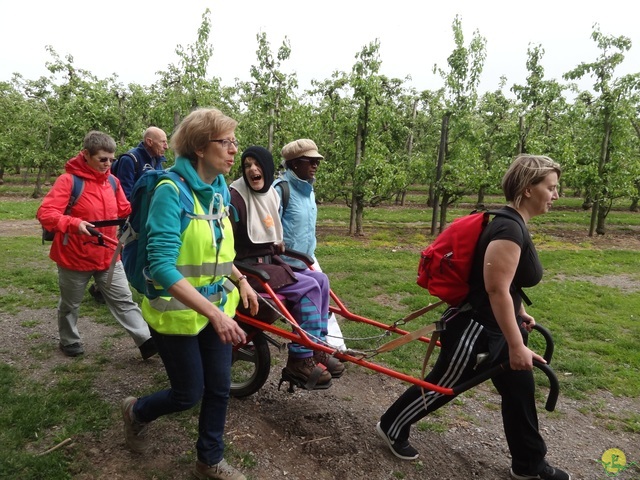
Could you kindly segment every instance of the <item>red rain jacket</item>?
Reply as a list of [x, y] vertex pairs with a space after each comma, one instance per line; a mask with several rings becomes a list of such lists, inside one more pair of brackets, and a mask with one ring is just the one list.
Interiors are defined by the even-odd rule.
[[[116, 177], [117, 189], [115, 193], [108, 179], [110, 172], [102, 173], [90, 168], [82, 153], [69, 160], [65, 166], [66, 173], [58, 177], [37, 211], [37, 218], [45, 229], [56, 232], [49, 255], [51, 259], [64, 268], [77, 271], [108, 270], [114, 253], [113, 248], [98, 245], [95, 237], [79, 234], [78, 228], [81, 221], [113, 220], [127, 217], [131, 211], [131, 207]], [[84, 179], [84, 187], [77, 203], [73, 206], [69, 215], [64, 214], [69, 202], [73, 184], [72, 174]], [[105, 235], [115, 239], [117, 233], [117, 226], [98, 228]], [[67, 243], [63, 244], [66, 236]]]

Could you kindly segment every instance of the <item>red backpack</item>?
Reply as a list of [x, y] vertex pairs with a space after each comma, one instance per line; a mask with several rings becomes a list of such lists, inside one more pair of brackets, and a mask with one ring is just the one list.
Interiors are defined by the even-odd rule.
[[490, 215], [496, 215], [510, 218], [518, 222], [523, 229], [524, 234], [526, 231], [523, 222], [518, 216], [506, 210], [495, 211], [473, 212], [468, 215], [456, 219], [426, 248], [422, 251], [418, 269], [417, 284], [429, 291], [430, 295], [437, 297], [451, 306], [458, 306], [466, 299], [470, 290], [469, 280], [477, 243], [484, 228], [489, 222]]

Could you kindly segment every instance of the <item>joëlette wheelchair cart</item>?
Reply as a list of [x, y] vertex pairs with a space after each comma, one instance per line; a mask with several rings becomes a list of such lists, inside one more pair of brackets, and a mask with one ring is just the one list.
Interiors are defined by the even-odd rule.
[[[446, 395], [458, 395], [469, 389], [510, 368], [508, 361], [495, 366], [480, 373], [472, 379], [452, 388], [445, 388], [400, 372], [371, 361], [372, 356], [389, 349], [379, 348], [370, 353], [351, 350], [341, 352], [330, 346], [310, 337], [298, 324], [289, 311], [283, 297], [274, 292], [268, 284], [269, 277], [267, 273], [252, 265], [236, 260], [235, 265], [244, 274], [259, 280], [264, 292], [260, 294], [260, 310], [256, 316], [252, 316], [240, 305], [237, 311], [236, 319], [247, 333], [247, 342], [234, 347], [232, 373], [231, 395], [235, 397], [244, 397], [254, 394], [263, 387], [269, 377], [271, 366], [270, 344], [281, 350], [286, 347], [271, 335], [294, 342], [316, 351], [323, 351], [341, 361], [349, 362], [421, 387], [425, 390], [434, 391]], [[389, 325], [352, 313], [331, 289], [331, 300], [330, 311], [346, 320], [364, 323], [386, 332], [388, 336], [395, 334], [400, 336], [383, 346], [390, 345], [396, 341], [401, 344], [414, 339], [428, 344], [435, 341], [435, 337], [418, 336], [400, 328], [408, 317]], [[551, 335], [545, 328], [537, 325], [533, 328], [542, 335], [546, 343], [545, 352], [543, 356], [547, 363], [534, 361], [534, 366], [542, 371], [549, 379], [549, 392], [545, 406], [546, 410], [553, 411], [559, 394], [559, 386], [557, 378], [550, 366], [554, 347]], [[288, 391], [293, 392], [295, 387], [306, 389], [313, 389], [303, 382], [291, 376], [283, 369], [279, 387], [285, 382], [289, 383]], [[285, 255], [302, 261], [312, 268], [313, 260], [306, 255], [288, 250]], [[416, 313], [423, 313], [432, 308], [428, 307]]]
[[[363, 323], [384, 331], [386, 335], [397, 334], [397, 338], [370, 352], [349, 350], [342, 352], [309, 336], [299, 325], [288, 309], [283, 297], [274, 292], [268, 284], [269, 275], [255, 266], [236, 260], [235, 265], [243, 274], [258, 279], [265, 292], [260, 294], [260, 310], [256, 316], [252, 316], [239, 305], [235, 317], [247, 334], [246, 342], [234, 346], [230, 395], [237, 398], [250, 396], [260, 390], [269, 378], [271, 367], [271, 356], [270, 345], [282, 349], [287, 346], [279, 342], [272, 335], [297, 343], [315, 351], [323, 351], [338, 360], [355, 364], [418, 386], [427, 391], [433, 391], [446, 395], [458, 395], [510, 368], [507, 361], [489, 368], [470, 380], [451, 388], [442, 387], [373, 362], [371, 358], [381, 352], [390, 350], [393, 343], [402, 344], [413, 339], [428, 344], [428, 351], [436, 345], [435, 337], [418, 336], [419, 331], [409, 332], [401, 328], [409, 317], [389, 325], [352, 313], [332, 290], [330, 311], [346, 320]], [[549, 379], [549, 392], [545, 406], [546, 410], [554, 411], [559, 393], [559, 385], [556, 375], [550, 367], [554, 346], [552, 338], [548, 330], [536, 324], [535, 328], [544, 338], [546, 345], [543, 357], [547, 363], [534, 361], [534, 366], [542, 371]], [[291, 376], [283, 369], [279, 387], [285, 382], [289, 383], [288, 391], [293, 392], [294, 388], [313, 389], [312, 385]], [[97, 243], [108, 248], [114, 248], [119, 243], [95, 229], [88, 228]], [[301, 260], [311, 269], [314, 260], [301, 253], [288, 250], [286, 255]], [[412, 314], [413, 318], [431, 309], [435, 304]], [[281, 327], [277, 322], [284, 322]]]

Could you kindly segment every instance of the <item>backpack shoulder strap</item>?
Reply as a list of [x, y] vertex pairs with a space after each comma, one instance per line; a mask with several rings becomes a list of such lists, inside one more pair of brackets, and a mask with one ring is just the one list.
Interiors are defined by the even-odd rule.
[[178, 193], [180, 198], [180, 202], [184, 209], [189, 212], [193, 214], [194, 206], [194, 201], [192, 193], [190, 189], [183, 178], [177, 173], [172, 171], [167, 171], [166, 176], [171, 182], [175, 184], [178, 189]]
[[287, 206], [289, 202], [290, 194], [290, 188], [287, 180], [280, 180], [274, 185], [274, 189], [279, 187], [281, 194], [280, 193], [282, 212], [281, 216], [284, 216]]
[[139, 160], [135, 154], [133, 149], [132, 149], [125, 154], [128, 155], [132, 158], [134, 162], [134, 166], [136, 173], [136, 178], [139, 178], [143, 171], [144, 170], [143, 165]]
[[132, 149], [120, 155], [116, 161], [112, 166], [111, 172], [116, 175], [122, 158], [126, 156], [130, 157], [133, 161], [136, 178], [139, 178], [143, 170], [142, 166], [139, 161], [136, 155], [134, 154]]
[[113, 175], [109, 175], [107, 178], [114, 192], [115, 195], [117, 191], [117, 184], [115, 179]]
[[523, 236], [526, 235], [527, 231], [526, 225], [525, 225], [523, 220], [520, 215], [504, 208], [503, 210], [489, 210], [488, 213], [495, 216], [499, 216], [509, 218], [513, 220], [520, 225], [523, 233]]
[[191, 219], [194, 215], [195, 204], [192, 193], [185, 181], [180, 175], [172, 171], [165, 171], [156, 186], [156, 187], [164, 183], [169, 183], [174, 186], [177, 190], [179, 198], [179, 202], [182, 208], [181, 219], [181, 232], [185, 231]]
[[68, 205], [65, 211], [66, 216], [70, 213], [72, 207], [76, 204], [84, 189], [84, 180], [80, 177], [74, 174], [71, 174], [73, 182], [72, 188]]

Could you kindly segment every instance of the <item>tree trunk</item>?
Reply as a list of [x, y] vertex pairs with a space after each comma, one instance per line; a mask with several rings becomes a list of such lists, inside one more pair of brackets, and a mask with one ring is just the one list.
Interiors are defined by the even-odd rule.
[[36, 180], [34, 190], [31, 196], [35, 199], [43, 197], [42, 196], [42, 183], [41, 179], [43, 170], [42, 166], [39, 166], [37, 172]]
[[484, 207], [485, 189], [487, 189], [483, 186], [481, 186], [478, 191], [476, 204], [475, 207], [477, 209], [483, 209]]
[[356, 230], [355, 234], [358, 236], [363, 236], [364, 234], [363, 221], [363, 217], [364, 207], [362, 201], [362, 199], [358, 199], [356, 211]]
[[598, 208], [600, 201], [601, 200], [598, 199], [594, 200], [591, 207], [591, 211], [590, 224], [588, 236], [592, 237], [595, 231], [597, 216]]
[[442, 198], [440, 209], [440, 223], [438, 233], [442, 233], [442, 232], [446, 227], [447, 223], [446, 218], [450, 196], [448, 193], [443, 193]]
[[440, 190], [439, 183], [442, 177], [443, 166], [445, 162], [448, 137], [448, 130], [450, 117], [450, 113], [446, 112], [442, 118], [440, 142], [438, 152], [438, 156], [436, 168], [436, 174], [432, 205], [431, 235], [435, 235], [437, 230], [438, 212], [440, 197]]
[[597, 220], [596, 233], [599, 235], [605, 235], [606, 231], [606, 223], [607, 209], [603, 203], [604, 202], [600, 202], [597, 215]]
[[519, 133], [517, 149], [517, 155], [525, 153], [526, 135], [524, 124], [524, 115], [520, 115], [519, 120]]
[[606, 171], [606, 167], [609, 162], [610, 157], [609, 152], [612, 126], [609, 115], [606, 115], [604, 125], [604, 133], [601, 146], [600, 158], [598, 168], [598, 174], [601, 181], [601, 185], [593, 206], [589, 231], [589, 236], [593, 236], [594, 231], [600, 235], [604, 235], [606, 228], [605, 224], [606, 218], [606, 209], [603, 203], [606, 199], [606, 195], [608, 184], [608, 175]]
[[179, 124], [181, 119], [180, 118], [180, 112], [177, 108], [176, 110], [174, 110], [173, 118], [174, 126], [173, 131], [175, 131], [175, 130]]
[[[633, 212], [637, 212], [638, 210], [638, 205], [640, 197], [640, 179], [634, 182], [635, 187], [636, 191], [636, 194], [632, 196], [632, 199], [630, 207], [630, 211]], [[0, 169], [0, 180], [2, 177], [2, 172]]]
[[[365, 153], [367, 134], [368, 117], [370, 101], [369, 97], [365, 97], [362, 116], [358, 116], [358, 121], [356, 135], [356, 142], [355, 165], [353, 177], [352, 194], [352, 200], [349, 233], [351, 235], [362, 235], [362, 211], [358, 212], [359, 209], [364, 210], [363, 199], [361, 193], [361, 185], [358, 184], [357, 174], [358, 168], [364, 157]], [[361, 223], [358, 229], [358, 221]]]
[[[268, 144], [267, 149], [272, 152], [274, 143], [275, 123], [275, 109], [271, 108], [269, 112], [269, 116], [270, 120], [268, 130]], [[276, 97], [276, 107], [278, 100]]]
[[351, 206], [349, 230], [349, 235], [357, 235], [357, 211], [359, 207], [358, 204], [358, 195], [357, 191], [359, 187], [356, 181], [357, 169], [361, 162], [362, 154], [362, 124], [358, 121], [356, 136], [356, 146], [354, 172], [352, 185]]

